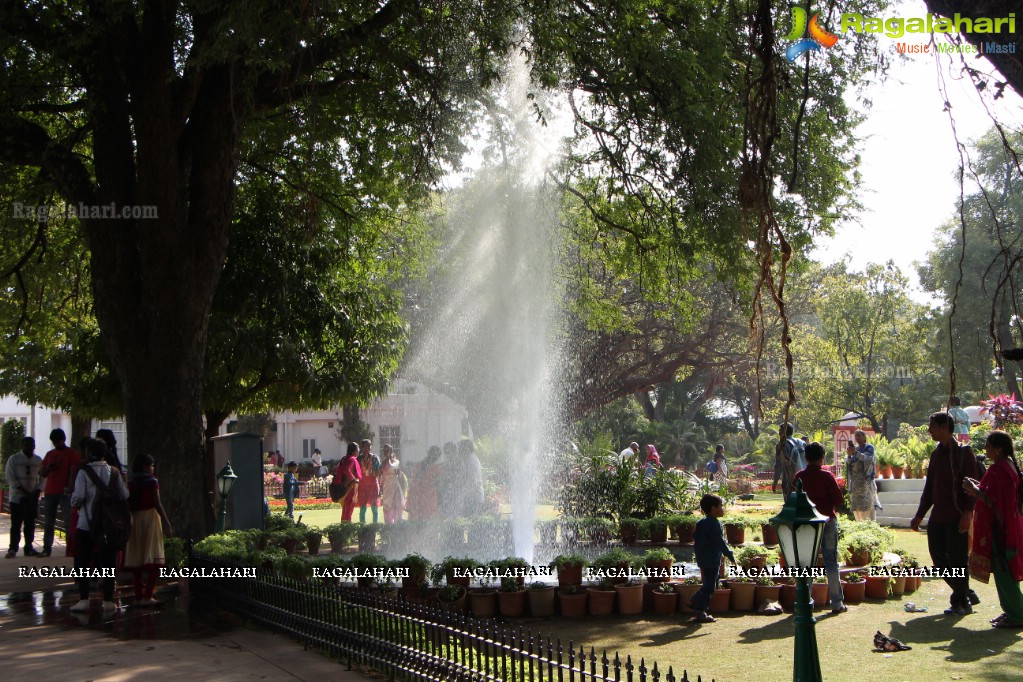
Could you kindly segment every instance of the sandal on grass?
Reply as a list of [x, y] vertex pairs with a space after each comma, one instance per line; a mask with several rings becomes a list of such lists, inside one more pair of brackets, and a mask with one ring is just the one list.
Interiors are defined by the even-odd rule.
[[989, 622], [993, 624], [1000, 622], [1008, 618], [1008, 614], [1003, 613], [998, 616], [990, 620]]
[[1015, 621], [1010, 619], [1006, 617], [1006, 618], [996, 621], [992, 625], [997, 628], [1004, 628], [1008, 629], [1013, 628], [1023, 628], [1023, 622]]

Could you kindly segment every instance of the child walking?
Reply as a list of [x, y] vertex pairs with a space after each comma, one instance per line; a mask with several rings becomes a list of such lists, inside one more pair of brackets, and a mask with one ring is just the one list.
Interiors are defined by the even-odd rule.
[[691, 598], [690, 606], [695, 612], [694, 622], [707, 623], [715, 622], [715, 618], [709, 615], [707, 611], [712, 595], [717, 588], [722, 556], [727, 555], [734, 563], [734, 554], [725, 541], [722, 527], [718, 519], [724, 515], [724, 503], [722, 498], [713, 494], [706, 494], [701, 498], [700, 505], [705, 517], [696, 524], [694, 535], [696, 561], [702, 573], [703, 583], [701, 587]]
[[[128, 485], [129, 501], [133, 520], [132, 531], [124, 555], [124, 567], [131, 570], [134, 584], [135, 606], [141, 608], [159, 607], [162, 603], [154, 599], [153, 595], [160, 568], [165, 565], [165, 554], [164, 537], [172, 532], [171, 524], [160, 501], [158, 481], [154, 475], [155, 459], [147, 454], [140, 454], [134, 459], [132, 476]], [[143, 571], [148, 575], [143, 583]]]
[[283, 490], [287, 505], [286, 514], [289, 518], [293, 518], [294, 508], [294, 501], [299, 493], [300, 486], [306, 483], [302, 481], [299, 481], [296, 475], [298, 467], [297, 462], [289, 461], [287, 467], [287, 471], [283, 478]]

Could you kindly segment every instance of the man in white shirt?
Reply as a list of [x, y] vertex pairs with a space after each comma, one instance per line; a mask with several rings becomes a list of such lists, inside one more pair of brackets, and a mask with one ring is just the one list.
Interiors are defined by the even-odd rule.
[[625, 463], [636, 457], [640, 447], [637, 442], [633, 442], [619, 454], [620, 463]]
[[22, 441], [22, 451], [9, 456], [5, 470], [5, 475], [10, 491], [10, 502], [11, 524], [9, 549], [5, 558], [15, 558], [23, 532], [25, 542], [24, 549], [25, 556], [35, 556], [39, 553], [33, 548], [34, 535], [40, 489], [40, 471], [43, 460], [34, 453], [35, 441], [30, 437], [24, 437]]

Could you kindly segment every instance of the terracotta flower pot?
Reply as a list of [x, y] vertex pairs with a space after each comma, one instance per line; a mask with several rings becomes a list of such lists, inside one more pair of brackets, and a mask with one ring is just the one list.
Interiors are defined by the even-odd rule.
[[287, 538], [282, 541], [282, 546], [288, 555], [293, 555], [296, 553], [297, 545], [297, 539], [293, 538]]
[[888, 582], [889, 578], [886, 576], [874, 576], [868, 575], [866, 578], [865, 597], [875, 599], [886, 599], [888, 595]]
[[469, 593], [470, 606], [472, 613], [478, 617], [485, 618], [495, 616], [497, 605], [497, 594], [495, 590], [487, 589], [480, 589]]
[[555, 609], [555, 590], [553, 586], [543, 588], [532, 589], [527, 592], [529, 604], [530, 615], [534, 617], [549, 617], [554, 615]]
[[453, 567], [446, 570], [445, 575], [446, 584], [451, 585], [458, 585], [468, 589], [472, 578], [468, 576], [455, 576], [455, 567]]
[[862, 602], [865, 596], [866, 585], [866, 581], [852, 583], [843, 581], [842, 584], [844, 596], [844, 602], [852, 604], [857, 604]]
[[675, 583], [675, 588], [678, 595], [679, 608], [683, 612], [692, 612], [692, 610], [689, 606], [689, 602], [693, 595], [698, 591], [701, 586], [698, 584]]
[[322, 536], [317, 533], [311, 533], [306, 536], [306, 539], [309, 555], [318, 555], [322, 540]]
[[587, 594], [584, 590], [576, 594], [567, 594], [558, 590], [558, 599], [559, 609], [562, 616], [572, 618], [579, 618], [586, 616], [587, 598]]
[[752, 568], [754, 568], [759, 570], [766, 569], [767, 565], [766, 557], [762, 556], [757, 556], [742, 563], [741, 565], [743, 569], [747, 571]]
[[678, 593], [674, 591], [669, 594], [655, 589], [652, 593], [652, 598], [653, 612], [658, 615], [669, 615], [674, 614], [677, 608], [679, 597]]
[[650, 542], [662, 544], [667, 542], [668, 529], [666, 525], [659, 525], [650, 529]]
[[583, 565], [581, 564], [565, 564], [557, 570], [559, 586], [564, 587], [570, 585], [582, 585]]
[[916, 473], [913, 467], [907, 466], [904, 472], [906, 479], [913, 479], [916, 477]]
[[708, 611], [712, 613], [723, 613], [727, 612], [729, 608], [731, 591], [729, 588], [719, 588], [712, 594], [709, 605]]
[[896, 466], [891, 466], [893, 478], [898, 479], [902, 478], [904, 473], [905, 469], [904, 467]]
[[671, 531], [672, 537], [681, 544], [693, 544], [694, 540], [695, 524], [691, 523], [683, 523], [672, 526]]
[[829, 597], [828, 591], [829, 587], [827, 582], [819, 583], [815, 582], [811, 584], [811, 598], [815, 608], [822, 608], [827, 604]]
[[849, 555], [849, 560], [847, 564], [849, 566], [865, 566], [870, 564], [870, 554], [869, 550], [859, 550], [855, 551], [851, 551]]
[[632, 585], [616, 585], [615, 590], [617, 594], [618, 608], [619, 613], [625, 615], [634, 615], [642, 613], [643, 609], [643, 584], [634, 584]]
[[740, 524], [733, 524], [729, 523], [724, 525], [727, 541], [730, 546], [735, 546], [744, 544], [745, 532], [745, 527]]
[[757, 586], [753, 583], [730, 582], [729, 587], [731, 591], [730, 600], [730, 606], [732, 610], [739, 611], [752, 611], [754, 607], [755, 592]]
[[788, 611], [794, 610], [794, 605], [796, 597], [796, 584], [783, 584], [779, 594], [779, 601], [783, 608]]
[[614, 590], [600, 590], [593, 587], [587, 588], [589, 614], [596, 616], [609, 615], [613, 612], [616, 593]]
[[439, 599], [439, 605], [443, 610], [452, 611], [460, 613], [464, 612], [466, 608], [468, 596], [467, 590], [461, 586], [457, 586], [460, 588], [459, 595], [456, 599], [447, 601], [443, 599]]
[[889, 465], [884, 465], [879, 468], [879, 471], [883, 479], [888, 479], [892, 478], [892, 467]]
[[646, 566], [649, 571], [647, 578], [647, 582], [655, 583], [668, 582], [671, 578], [671, 571], [674, 561], [670, 559], [666, 560], [662, 560], [646, 561]]
[[759, 608], [762, 603], [766, 600], [780, 602], [780, 595], [783, 585], [757, 585], [754, 600], [754, 608]]
[[905, 583], [905, 593], [908, 594], [914, 592], [921, 587], [922, 579], [919, 575], [907, 575]]
[[762, 524], [761, 527], [764, 545], [772, 547], [779, 545], [779, 541], [776, 528], [770, 524]]
[[522, 590], [514, 591], [499, 591], [497, 595], [499, 611], [500, 615], [504, 617], [519, 617], [523, 616], [525, 612], [526, 592]]
[[901, 575], [894, 578], [894, 581], [891, 587], [892, 595], [900, 597], [905, 593], [907, 578], [905, 575]]

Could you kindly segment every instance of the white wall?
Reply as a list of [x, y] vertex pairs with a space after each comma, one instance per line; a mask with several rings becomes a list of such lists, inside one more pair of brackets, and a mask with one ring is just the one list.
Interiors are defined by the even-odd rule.
[[[36, 453], [42, 456], [52, 447], [49, 440], [49, 432], [55, 428], [63, 428], [70, 439], [71, 427], [71, 416], [44, 406], [23, 404], [12, 396], [0, 396], [0, 420], [19, 419], [25, 423], [26, 436], [30, 436], [36, 439]], [[2, 453], [6, 455], [11, 453]]]

